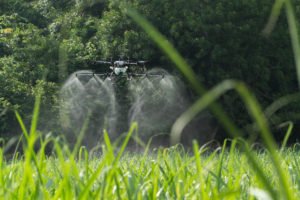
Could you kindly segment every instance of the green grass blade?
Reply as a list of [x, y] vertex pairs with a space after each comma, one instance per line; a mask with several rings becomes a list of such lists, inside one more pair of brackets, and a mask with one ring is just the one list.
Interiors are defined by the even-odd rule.
[[281, 150], [282, 152], [285, 148], [287, 144], [287, 142], [291, 135], [294, 125], [295, 124], [291, 121], [290, 121], [283, 123], [279, 125], [279, 128], [284, 128], [282, 127], [288, 126], [288, 128], [285, 135], [284, 139], [281, 146]]
[[256, 174], [260, 179], [273, 199], [278, 199], [278, 195], [276, 191], [274, 189], [268, 178], [265, 173], [263, 169], [259, 164], [260, 162], [251, 150], [248, 145], [244, 140], [239, 139], [239, 141], [241, 144], [244, 150], [250, 164], [254, 170]]
[[247, 108], [253, 119], [257, 124], [261, 132], [261, 136], [266, 146], [270, 153], [273, 164], [274, 167], [278, 175], [280, 182], [280, 189], [286, 199], [293, 199], [293, 194], [290, 189], [290, 186], [289, 186], [291, 182], [290, 178], [285, 172], [281, 164], [281, 159], [279, 154], [277, 151], [277, 146], [275, 141], [269, 129], [267, 121], [256, 99], [243, 83], [241, 83], [236, 85], [236, 89], [242, 98], [247, 107]]
[[295, 62], [297, 74], [298, 82], [299, 89], [300, 87], [300, 49], [299, 36], [298, 27], [297, 23], [296, 18], [292, 4], [293, 3], [289, 0], [285, 0], [285, 7], [288, 23], [289, 27], [289, 31], [291, 39], [291, 41], [293, 49]]
[[196, 164], [197, 170], [196, 174], [199, 179], [200, 184], [200, 188], [201, 198], [204, 199], [208, 199], [207, 192], [205, 187], [205, 183], [203, 177], [203, 170], [201, 160], [201, 151], [199, 151], [199, 147], [197, 142], [194, 139], [193, 144], [193, 150]]
[[29, 139], [29, 135], [24, 123], [19, 113], [17, 112], [19, 111], [15, 111], [15, 114], [18, 122], [24, 135], [27, 141]]
[[111, 141], [108, 134], [106, 130], [104, 130], [104, 141], [106, 145], [107, 149], [108, 152], [106, 152], [110, 155], [111, 159], [112, 160], [114, 160], [115, 159], [112, 145], [111, 146]]
[[145, 158], [147, 156], [150, 149], [151, 144], [153, 139], [153, 137], [151, 137], [148, 141], [143, 154]]
[[269, 18], [268, 22], [263, 31], [263, 34], [267, 34], [266, 35], [270, 34], [273, 30], [275, 26], [281, 12], [281, 10], [283, 6], [285, 0], [276, 0], [274, 4], [273, 3], [273, 7], [270, 15]]
[[[143, 17], [137, 12], [135, 10], [128, 7], [125, 12], [140, 26], [161, 49], [170, 59], [184, 76], [188, 81], [192, 87], [199, 95], [203, 95], [206, 91], [206, 90], [199, 81], [197, 77], [193, 71], [178, 52], [168, 40], [152, 25]], [[210, 108], [215, 115], [225, 128], [228, 134], [230, 134], [235, 137], [241, 136], [241, 131], [232, 121], [218, 104], [214, 103], [210, 105]]]
[[222, 171], [224, 159], [225, 151], [227, 143], [227, 140], [225, 140], [223, 145], [220, 158], [217, 171], [217, 181], [218, 179], [217, 186], [219, 192], [220, 190], [221, 186], [222, 185], [220, 184], [225, 182], [219, 180], [222, 180]]
[[175, 144], [179, 142], [181, 137], [181, 134], [184, 128], [191, 120], [195, 118], [197, 114], [198, 114], [202, 111], [218, 98], [223, 94], [234, 87], [236, 83], [231, 80], [227, 80], [222, 82], [209, 91], [204, 95], [197, 101], [187, 110], [177, 119], [172, 127], [170, 136], [171, 144]]
[[88, 128], [89, 123], [90, 119], [90, 111], [85, 119], [81, 129], [80, 130], [80, 131], [76, 140], [76, 142], [71, 155], [72, 155], [72, 158], [74, 158], [76, 154], [77, 154], [80, 147], [82, 141], [85, 135], [86, 131]]
[[36, 95], [34, 107], [32, 120], [31, 123], [30, 131], [30, 135], [33, 134], [35, 134], [37, 128], [40, 108], [41, 101], [42, 95], [41, 97], [42, 93], [43, 92], [38, 92], [38, 94]]
[[118, 164], [117, 163], [120, 159], [122, 155], [125, 150], [126, 147], [128, 143], [130, 138], [134, 131], [137, 131], [138, 127], [137, 123], [135, 122], [134, 121], [131, 125], [131, 126], [127, 134], [125, 139], [124, 140], [122, 145], [117, 155], [115, 161], [114, 159], [114, 164]]
[[23, 132], [26, 138], [27, 143], [27, 147], [24, 149], [25, 153], [24, 172], [24, 174], [20, 188], [18, 196], [19, 199], [24, 199], [26, 195], [26, 189], [28, 185], [33, 183], [33, 179], [32, 176], [33, 170], [31, 164], [32, 160], [33, 161], [38, 171], [38, 175], [41, 182], [43, 182], [43, 180], [40, 173], [36, 158], [36, 155], [34, 151], [34, 145], [37, 138], [36, 130], [37, 128], [39, 112], [41, 100], [41, 92], [40, 92], [36, 95], [35, 102], [33, 112], [33, 116], [31, 122], [31, 126], [29, 135], [22, 120], [18, 112], [15, 112]]
[[280, 98], [275, 101], [264, 110], [264, 113], [267, 119], [271, 118], [277, 111], [290, 104], [294, 102], [298, 102], [300, 99], [300, 93], [298, 92], [296, 93], [287, 95]]

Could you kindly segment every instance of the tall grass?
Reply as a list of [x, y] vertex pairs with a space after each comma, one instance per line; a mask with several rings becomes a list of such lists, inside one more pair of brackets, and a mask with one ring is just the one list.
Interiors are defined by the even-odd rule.
[[291, 0], [276, 0], [273, 7], [272, 12], [270, 16], [269, 21], [266, 26], [264, 32], [266, 34], [270, 34], [270, 33], [273, 29], [278, 19], [280, 13], [282, 9], [284, 9], [286, 13], [288, 23], [289, 27], [289, 31], [291, 39], [292, 46], [294, 54], [294, 58], [296, 67], [298, 81], [298, 85], [300, 88], [300, 46], [299, 39], [298, 26], [295, 14], [293, 5]]
[[[71, 153], [65, 146], [55, 141], [55, 155], [46, 158], [43, 148], [36, 152], [31, 152], [32, 158], [36, 157], [39, 162], [25, 162], [29, 159], [25, 154], [23, 158], [16, 155], [12, 160], [7, 161], [0, 150], [0, 199], [133, 199], [254, 199], [254, 197], [258, 199], [284, 199], [279, 190], [281, 183], [273, 168], [272, 161], [267, 150], [254, 151], [249, 155], [244, 151], [237, 150], [236, 146], [246, 145], [242, 140], [229, 140], [221, 147], [214, 150], [204, 147], [200, 148], [195, 141], [192, 152], [187, 152], [179, 145], [168, 148], [162, 148], [145, 155], [141, 153], [133, 153], [124, 151], [131, 134], [138, 129], [135, 123], [122, 143], [122, 147], [118, 151], [111, 142], [109, 136], [105, 133], [106, 141], [100, 155], [90, 155], [85, 148], [80, 148], [77, 155], [72, 158]], [[292, 200], [300, 197], [298, 188], [300, 183], [299, 152], [292, 149], [285, 149], [280, 153], [284, 159], [282, 161], [286, 165], [284, 169], [292, 178], [290, 186], [293, 193]], [[253, 168], [250, 159], [254, 159], [260, 163], [261, 168]], [[246, 151], [252, 151], [247, 145]]]
[[[22, 130], [24, 139], [23, 154], [16, 152], [10, 160], [6, 159], [2, 148], [0, 148], [0, 199], [7, 199], [300, 199], [300, 170], [298, 145], [289, 148], [285, 147], [294, 125], [290, 122], [283, 124], [288, 126], [286, 136], [280, 149], [277, 145], [269, 129], [267, 118], [285, 105], [294, 100], [294, 96], [286, 97], [274, 103], [267, 109], [263, 111], [258, 102], [244, 83], [234, 80], [225, 80], [208, 91], [203, 87], [192, 70], [172, 45], [145, 19], [134, 10], [127, 8], [126, 13], [139, 25], [143, 28], [182, 73], [190, 84], [201, 97], [175, 122], [171, 134], [172, 143], [176, 144], [181, 136], [182, 129], [202, 110], [208, 106], [217, 117], [234, 139], [225, 141], [222, 147], [211, 149], [205, 146], [201, 147], [194, 140], [191, 153], [179, 145], [168, 148], [159, 148], [153, 151], [149, 151], [149, 142], [142, 153], [133, 153], [125, 150], [130, 138], [135, 137], [139, 126], [134, 122], [118, 148], [111, 140], [108, 133], [104, 130], [103, 135], [104, 142], [98, 154], [92, 154], [80, 145], [89, 120], [87, 118], [81, 130], [79, 139], [72, 150], [67, 145], [61, 142], [59, 137], [44, 138], [38, 133], [37, 128], [41, 97], [37, 94], [30, 129], [25, 126], [20, 115], [16, 111], [16, 115]], [[217, 99], [229, 90], [234, 90], [241, 98], [248, 110], [249, 114], [260, 131], [260, 136], [265, 146], [259, 150], [253, 148], [251, 143], [240, 138], [241, 130], [226, 115], [222, 108], [216, 103]], [[289, 24], [297, 68], [300, 72], [298, 31], [292, 5], [289, 0], [277, 0], [275, 4], [266, 30], [270, 31], [274, 25], [281, 9], [285, 7]], [[46, 146], [50, 144], [53, 146], [53, 154], [48, 156], [45, 152]], [[34, 147], [38, 140], [41, 146], [37, 151]]]

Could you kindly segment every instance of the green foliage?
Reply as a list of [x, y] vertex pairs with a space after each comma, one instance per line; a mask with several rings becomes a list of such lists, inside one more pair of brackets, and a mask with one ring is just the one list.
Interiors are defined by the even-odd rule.
[[[193, 152], [187, 152], [179, 145], [169, 148], [137, 153], [125, 151], [129, 139], [137, 129], [137, 125], [133, 124], [127, 135], [124, 137], [121, 148], [117, 149], [106, 132], [104, 133], [105, 145], [100, 156], [89, 152], [83, 147], [72, 150], [60, 142], [58, 138], [49, 137], [45, 139], [40, 138], [35, 128], [31, 128], [30, 134], [23, 125], [26, 146], [24, 150], [25, 154], [20, 158], [18, 153], [14, 154], [11, 160], [7, 161], [4, 156], [5, 148], [0, 148], [0, 196], [4, 199], [11, 199], [15, 198], [22, 199], [32, 198], [55, 199], [63, 198], [68, 199], [177, 199], [185, 198], [196, 199], [298, 199], [300, 195], [298, 188], [299, 184], [299, 155], [297, 144], [293, 148], [285, 149], [276, 153], [282, 157], [281, 167], [289, 178], [289, 196], [285, 196], [280, 187], [281, 183], [274, 169], [271, 156], [263, 149], [256, 151], [252, 149], [247, 152], [241, 151], [240, 147], [245, 144], [241, 141], [235, 140], [231, 141], [230, 149], [226, 148], [229, 142], [225, 142], [223, 146], [213, 151], [205, 147], [199, 148], [196, 141], [193, 146]], [[45, 149], [48, 144], [53, 144], [55, 156], [46, 156]], [[41, 139], [41, 147], [38, 152], [33, 151], [34, 144]], [[32, 121], [32, 125], [36, 124], [38, 115], [35, 111], [36, 118]], [[253, 161], [260, 164], [254, 167]], [[38, 111], [37, 105], [34, 110]], [[23, 126], [22, 120], [18, 117]]]
[[[42, 36], [41, 30], [32, 24], [28, 23], [21, 17], [17, 14], [8, 16], [4, 15], [0, 16], [0, 21], [2, 33], [1, 42], [6, 49], [5, 53], [0, 58], [0, 70], [1, 88], [0, 92], [1, 100], [1, 109], [7, 111], [0, 119], [2, 125], [0, 128], [1, 132], [7, 131], [12, 132], [16, 131], [16, 126], [14, 118], [12, 116], [12, 111], [17, 108], [22, 113], [31, 113], [35, 94], [34, 89], [46, 74], [47, 70], [45, 65], [50, 68], [52, 63], [48, 58], [53, 56], [51, 42], [47, 38]], [[55, 84], [48, 83], [46, 84], [49, 88], [56, 88]], [[44, 98], [51, 98], [48, 96]]]
[[[57, 87], [73, 72], [80, 69], [91, 69], [102, 72], [107, 70], [102, 66], [92, 64], [94, 60], [115, 58], [119, 57], [150, 60], [153, 67], [159, 66], [169, 70], [173, 70], [172, 65], [144, 31], [139, 28], [130, 18], [124, 14], [128, 1], [103, 0], [93, 1], [88, 0], [80, 1], [20, 0], [9, 0], [1, 2], [0, 29], [0, 71], [3, 77], [7, 80], [2, 83], [3, 104], [15, 105], [26, 113], [30, 107], [28, 103], [32, 97], [32, 90], [35, 86], [37, 81], [45, 78], [45, 82]], [[129, 5], [138, 11], [150, 21], [174, 46], [192, 67], [204, 85], [209, 88], [221, 81], [228, 78], [242, 80], [249, 85], [264, 107], [272, 103], [275, 99], [295, 91], [297, 87], [292, 50], [290, 43], [287, 21], [283, 15], [279, 15], [276, 27], [270, 35], [266, 36], [261, 33], [264, 28], [273, 3], [272, 0], [261, 1], [257, 0], [233, 0], [229, 2], [225, 0], [212, 1], [200, 0], [191, 0], [187, 2], [183, 0], [148, 1], [132, 0]], [[245, 117], [246, 110], [236, 94], [229, 93], [220, 99], [226, 110], [234, 120], [243, 125], [249, 123], [249, 118]], [[300, 15], [297, 0], [295, 10], [296, 16]], [[293, 112], [299, 110], [296, 105], [288, 109]], [[8, 121], [12, 118], [3, 115], [1, 120]], [[20, 96], [29, 99], [22, 102]]]

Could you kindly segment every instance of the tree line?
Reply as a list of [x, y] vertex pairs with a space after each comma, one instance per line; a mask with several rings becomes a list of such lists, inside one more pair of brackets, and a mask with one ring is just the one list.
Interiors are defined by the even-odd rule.
[[[202, 0], [153, 0], [149, 1], [133, 0], [128, 1], [102, 0], [7, 0], [0, 2], [0, 137], [8, 138], [16, 134], [18, 130], [18, 123], [14, 115], [14, 110], [18, 110], [26, 122], [30, 120], [35, 96], [39, 88], [43, 88], [42, 111], [46, 115], [55, 118], [59, 103], [58, 96], [58, 91], [61, 85], [72, 72], [83, 69], [92, 69], [99, 72], [107, 70], [92, 62], [96, 60], [122, 57], [126, 58], [151, 60], [150, 65], [162, 67], [170, 71], [174, 71], [172, 64], [150, 39], [124, 12], [127, 2], [150, 21], [160, 32], [166, 36], [187, 61], [197, 74], [204, 85], [210, 88], [224, 79], [237, 79], [245, 81], [250, 87], [262, 105], [266, 107], [280, 97], [297, 91], [297, 83], [287, 23], [285, 15], [281, 14], [274, 30], [269, 36], [261, 33], [267, 22], [273, 2], [272, 0], [218, 0], [214, 1]], [[249, 121], [245, 107], [235, 93], [229, 93], [221, 98], [221, 102], [228, 114], [240, 125], [246, 125]], [[292, 105], [276, 116], [276, 123], [289, 119], [293, 116], [292, 120], [298, 120], [296, 114], [298, 109], [297, 105]], [[52, 126], [48, 119], [41, 123], [43, 127]], [[299, 7], [299, 1], [295, 0], [294, 4]], [[299, 8], [295, 13], [299, 16]]]

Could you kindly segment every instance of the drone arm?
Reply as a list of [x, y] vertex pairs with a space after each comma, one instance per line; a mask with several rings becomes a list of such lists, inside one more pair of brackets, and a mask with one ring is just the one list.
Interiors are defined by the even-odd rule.
[[103, 61], [99, 60], [94, 62], [97, 64], [112, 64], [112, 62], [107, 61]]
[[130, 76], [139, 77], [159, 77], [164, 78], [165, 75], [163, 74], [154, 74], [140, 73], [131, 73]]
[[75, 75], [76, 77], [85, 76], [91, 76], [89, 77], [94, 76], [105, 77], [109, 76], [109, 73], [101, 73], [87, 72], [79, 72], [81, 73], [76, 73]]

